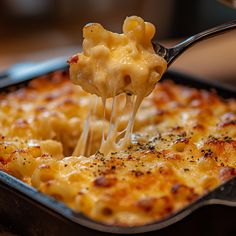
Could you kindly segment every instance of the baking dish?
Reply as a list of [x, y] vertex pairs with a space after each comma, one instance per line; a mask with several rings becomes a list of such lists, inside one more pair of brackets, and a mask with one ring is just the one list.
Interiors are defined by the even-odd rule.
[[[63, 204], [40, 193], [36, 190], [32, 188], [4, 172], [0, 172], [1, 193], [0, 198], [0, 215], [1, 223], [12, 226], [16, 231], [26, 235], [66, 235], [77, 235], [78, 233], [82, 235], [103, 235], [98, 231], [113, 233], [127, 234], [140, 233], [152, 231], [149, 235], [157, 233], [155, 230], [168, 226], [166, 229], [159, 230], [158, 234], [166, 233], [170, 230], [181, 232], [178, 228], [179, 223], [169, 226], [167, 225], [179, 220], [201, 206], [214, 203], [218, 203], [228, 205], [236, 205], [236, 201], [235, 178], [224, 184], [187, 207], [176, 214], [176, 217], [170, 216], [170, 220], [161, 221], [143, 226], [135, 227], [122, 227], [110, 226], [99, 223], [87, 218], [81, 214], [74, 212]], [[166, 73], [165, 78], [170, 78], [178, 83], [198, 88], [211, 89], [215, 89], [219, 95], [226, 98], [235, 97], [235, 90], [218, 84], [214, 84], [176, 72], [170, 71]], [[61, 64], [59, 68], [57, 67], [46, 66], [23, 76], [17, 80], [20, 86], [25, 86], [27, 81], [44, 74], [60, 69], [67, 70], [66, 65]], [[191, 226], [194, 222], [198, 225], [202, 221], [194, 220], [190, 222], [190, 229], [186, 226], [181, 229], [188, 233], [194, 225]], [[232, 222], [232, 226], [226, 226], [229, 230], [236, 233], [236, 228]], [[225, 207], [223, 211], [227, 208], [227, 218], [232, 210], [236, 210]], [[224, 220], [224, 223], [230, 223], [230, 220]], [[5, 90], [6, 86], [0, 86]], [[188, 216], [187, 221], [190, 221]], [[183, 224], [181, 220], [180, 225]], [[219, 214], [217, 214], [219, 219]], [[176, 229], [172, 227], [177, 227]]]

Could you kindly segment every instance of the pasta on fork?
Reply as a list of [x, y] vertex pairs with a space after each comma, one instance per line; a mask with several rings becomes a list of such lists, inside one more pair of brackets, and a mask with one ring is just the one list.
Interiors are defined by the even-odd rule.
[[[112, 151], [117, 151], [128, 146], [131, 141], [131, 135], [133, 128], [135, 116], [142, 101], [152, 91], [166, 69], [167, 65], [166, 61], [160, 56], [155, 53], [151, 41], [155, 33], [155, 27], [152, 23], [145, 22], [142, 18], [135, 16], [125, 18], [122, 34], [113, 33], [103, 28], [103, 26], [97, 23], [87, 24], [83, 30], [84, 39], [83, 44], [83, 52], [72, 57], [70, 61], [70, 75], [71, 79], [74, 83], [79, 85], [87, 92], [100, 96], [105, 107], [107, 98], [113, 99], [113, 109], [110, 127], [105, 141], [103, 137], [100, 150], [103, 153], [107, 154]], [[118, 101], [115, 97], [123, 93], [127, 94], [125, 107], [131, 105], [130, 119], [124, 132], [118, 132], [117, 128], [119, 120], [116, 109]], [[77, 150], [84, 150], [85, 148], [79, 145]], [[83, 143], [80, 140], [79, 144]]]

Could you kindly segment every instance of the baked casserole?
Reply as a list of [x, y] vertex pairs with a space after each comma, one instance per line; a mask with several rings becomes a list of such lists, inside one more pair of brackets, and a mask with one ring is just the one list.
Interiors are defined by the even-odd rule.
[[[128, 226], [142, 225], [161, 220], [183, 208], [205, 194], [236, 175], [236, 99], [225, 100], [212, 91], [200, 90], [176, 84], [172, 80], [159, 81], [167, 66], [166, 61], [154, 52], [151, 41], [155, 32], [155, 26], [134, 15], [126, 19], [123, 28], [123, 34], [115, 34], [106, 30], [99, 24], [90, 24], [84, 28], [83, 52], [72, 57], [70, 61], [70, 76], [65, 72], [59, 72], [30, 81], [27, 86], [0, 93], [0, 169], [18, 178], [43, 193], [63, 202], [75, 211], [80, 212], [92, 219], [109, 225]], [[74, 84], [80, 84], [82, 88]]]
[[[42, 192], [64, 203], [75, 211], [80, 212], [93, 219], [107, 224], [125, 226], [143, 225], [155, 221], [160, 220], [181, 209], [224, 182], [236, 175], [236, 99], [224, 100], [213, 91], [200, 90], [176, 84], [170, 80], [164, 80], [158, 83], [153, 92], [145, 98], [136, 116], [131, 144], [125, 149], [105, 155], [97, 151], [99, 147], [103, 129], [109, 126], [111, 110], [111, 102], [107, 100], [106, 113], [106, 121], [101, 122], [103, 119], [102, 102], [70, 82], [68, 74], [63, 71], [32, 80], [26, 87], [22, 87], [5, 92], [1, 92], [0, 107], [0, 125], [1, 129], [0, 154], [0, 168]], [[90, 133], [90, 152], [94, 154], [89, 157], [71, 155], [82, 132], [91, 101], [97, 102], [96, 112], [91, 116]], [[125, 114], [120, 117], [119, 130], [125, 127], [129, 119]], [[124, 102], [125, 95], [120, 95], [120, 105]]]

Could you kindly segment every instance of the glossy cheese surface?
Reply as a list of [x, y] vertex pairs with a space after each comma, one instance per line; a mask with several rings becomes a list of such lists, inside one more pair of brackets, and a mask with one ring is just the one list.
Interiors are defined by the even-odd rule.
[[[28, 86], [1, 94], [0, 107], [0, 169], [13, 175], [44, 193], [63, 202], [74, 210], [80, 212], [93, 219], [107, 224], [127, 226], [142, 225], [162, 219], [186, 206], [214, 188], [236, 175], [236, 103], [235, 99], [223, 100], [214, 92], [196, 89], [176, 84], [169, 80], [159, 82], [154, 91], [145, 99], [136, 117], [131, 145], [125, 149], [106, 156], [98, 152], [89, 157], [71, 156], [81, 132], [89, 109], [89, 104], [91, 100], [95, 102], [96, 98], [83, 91], [77, 86], [71, 83], [67, 74], [56, 73], [49, 76], [36, 79], [30, 82]], [[98, 108], [92, 116], [91, 125], [89, 132], [93, 132], [91, 149], [95, 152], [100, 143], [102, 130], [109, 126], [111, 105], [108, 100], [106, 115], [106, 121], [103, 121], [102, 102], [97, 103]], [[128, 121], [128, 117], [124, 115], [120, 117], [119, 129], [123, 129]], [[121, 106], [125, 97], [119, 96]]]
[[[91, 23], [86, 25], [83, 29], [83, 51], [72, 57], [70, 61], [70, 77], [73, 83], [80, 85], [85, 91], [91, 94], [95, 94], [102, 99], [105, 108], [107, 99], [112, 98], [112, 112], [110, 124], [108, 128], [108, 135], [102, 134], [103, 137], [99, 151], [106, 155], [112, 152], [121, 150], [130, 145], [134, 122], [137, 112], [144, 98], [152, 92], [156, 84], [161, 78], [167, 67], [167, 62], [160, 55], [156, 54], [153, 48], [152, 41], [156, 30], [153, 24], [144, 21], [141, 17], [136, 16], [126, 17], [123, 26], [123, 33], [119, 34], [106, 30], [100, 23]], [[124, 129], [124, 135], [122, 136], [119, 130], [119, 119], [116, 119], [117, 115], [116, 108], [120, 102], [115, 98], [120, 94], [127, 94], [126, 103], [123, 110], [128, 106], [131, 106], [129, 121]], [[88, 142], [88, 128], [85, 128], [82, 136], [83, 140], [80, 139], [74, 153], [76, 155], [84, 155], [89, 152]], [[90, 117], [88, 117], [85, 127], [90, 127]]]
[[141, 18], [136, 16], [126, 17], [123, 26], [123, 33], [119, 34], [106, 30], [100, 23], [90, 23], [83, 28], [83, 51], [70, 59], [70, 76], [73, 82], [81, 86], [86, 91], [92, 94], [96, 94], [104, 99], [115, 96], [123, 92], [144, 97], [148, 95], [153, 89], [155, 85], [167, 68], [167, 62], [160, 56], [155, 53], [151, 40], [153, 39], [156, 30], [154, 25], [148, 22], [146, 22]]

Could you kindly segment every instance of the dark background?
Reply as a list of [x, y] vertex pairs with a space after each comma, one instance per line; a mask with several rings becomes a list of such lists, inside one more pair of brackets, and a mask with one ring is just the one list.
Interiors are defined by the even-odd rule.
[[[155, 37], [165, 46], [169, 47], [179, 42], [188, 36], [194, 34], [211, 27], [236, 19], [236, 9], [231, 8], [224, 5], [218, 0], [0, 0], [0, 72], [17, 63], [28, 62], [35, 62], [61, 56], [67, 58], [79, 51], [82, 40], [82, 27], [89, 22], [98, 22], [103, 24], [105, 28], [109, 29], [116, 32], [121, 32], [123, 22], [126, 16], [135, 15], [141, 16], [147, 21], [154, 23], [157, 28], [157, 33]], [[171, 67], [178, 70], [198, 76], [215, 80], [220, 80], [226, 83], [236, 84], [235, 76], [236, 74], [236, 29], [234, 31], [207, 41], [196, 45], [181, 56]]]
[[[7, 53], [6, 51], [22, 52], [30, 50], [41, 50], [45, 48], [52, 48], [66, 46], [79, 45], [82, 39], [81, 30], [84, 25], [89, 22], [100, 22], [106, 27], [111, 30], [120, 32], [124, 18], [131, 15], [138, 15], [155, 24], [158, 28], [158, 39], [182, 38], [213, 26], [236, 18], [236, 10], [224, 6], [216, 0], [88, 0], [84, 1], [72, 0], [0, 0], [0, 51]], [[24, 43], [28, 43], [23, 49], [20, 45]]]

